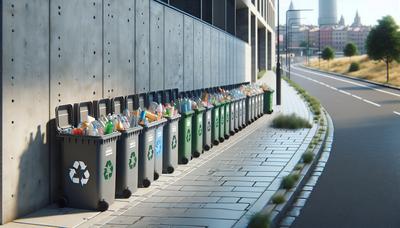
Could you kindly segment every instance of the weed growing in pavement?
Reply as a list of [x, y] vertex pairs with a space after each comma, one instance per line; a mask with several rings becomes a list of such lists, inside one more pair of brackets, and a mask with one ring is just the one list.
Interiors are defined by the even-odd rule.
[[273, 120], [273, 126], [274, 128], [283, 129], [293, 129], [310, 128], [312, 127], [310, 123], [306, 120], [294, 114], [288, 116], [284, 115], [281, 115], [277, 117]]
[[247, 227], [250, 228], [269, 228], [270, 226], [270, 220], [269, 215], [266, 215], [260, 212], [255, 214], [251, 217], [251, 218], [249, 223]]
[[302, 157], [303, 161], [305, 164], [309, 164], [313, 161], [314, 157], [314, 154], [311, 152], [307, 152], [303, 154]]
[[275, 204], [279, 205], [280, 204], [284, 204], [282, 203], [286, 202], [286, 200], [284, 196], [285, 195], [278, 194], [276, 195], [274, 195], [272, 199], [272, 203]]
[[304, 167], [304, 165], [302, 164], [297, 164], [294, 168], [294, 170], [299, 171], [303, 169]]

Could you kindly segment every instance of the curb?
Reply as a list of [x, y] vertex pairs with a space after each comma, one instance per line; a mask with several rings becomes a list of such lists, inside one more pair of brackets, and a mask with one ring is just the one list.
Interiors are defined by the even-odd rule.
[[[286, 190], [280, 189], [275, 194], [279, 192], [285, 193], [286, 203], [278, 205], [273, 204], [271, 199], [265, 207], [264, 212], [271, 215], [270, 221], [271, 227], [279, 227], [281, 221], [284, 219], [302, 190], [307, 183], [316, 167], [321, 156], [324, 150], [325, 145], [326, 145], [329, 134], [330, 128], [331, 127], [328, 120], [330, 118], [325, 109], [322, 107], [324, 113], [323, 117], [325, 121], [326, 125], [326, 130], [324, 133], [323, 138], [324, 140], [317, 145], [313, 151], [315, 155], [312, 163], [304, 166], [300, 173], [300, 179], [294, 188], [290, 190]], [[319, 125], [317, 131], [323, 127]]]
[[349, 79], [367, 83], [384, 87], [400, 91], [400, 87], [395, 86], [387, 84], [376, 82], [369, 80], [359, 78], [350, 76], [337, 73], [320, 70], [313, 68], [307, 67], [303, 65], [299, 67], [317, 72], [322, 73], [328, 74], [344, 78]]

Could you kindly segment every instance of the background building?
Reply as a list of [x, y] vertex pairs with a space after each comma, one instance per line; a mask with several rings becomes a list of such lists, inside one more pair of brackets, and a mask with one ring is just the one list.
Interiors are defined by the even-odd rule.
[[260, 69], [272, 70], [275, 56], [274, 44], [275, 0], [163, 0], [69, 0], [65, 1], [45, 0], [3, 0], [1, 4], [1, 44], [1, 92], [2, 96], [1, 125], [0, 222], [4, 223], [43, 207], [55, 201], [60, 195], [62, 174], [60, 170], [60, 151], [56, 139], [55, 118], [55, 108], [60, 105], [176, 88], [186, 91], [254, 81]]
[[319, 0], [319, 24], [320, 26], [329, 25], [336, 25], [338, 21], [337, 14], [337, 0]]

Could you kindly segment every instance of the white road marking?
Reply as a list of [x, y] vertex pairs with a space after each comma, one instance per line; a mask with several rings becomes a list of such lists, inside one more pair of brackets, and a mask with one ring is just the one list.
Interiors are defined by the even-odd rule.
[[394, 111], [393, 113], [400, 116], [400, 112], [398, 112]]
[[323, 74], [312, 71], [311, 71], [296, 67], [292, 67], [294, 68], [301, 71], [318, 75], [332, 79], [339, 81], [345, 82], [351, 84], [366, 88], [367, 88], [383, 93], [394, 96], [399, 97], [400, 97], [400, 94], [398, 94], [394, 93], [379, 89], [375, 88], [374, 87], [362, 84], [347, 80], [338, 78], [336, 77], [330, 76]]
[[292, 74], [293, 74], [305, 79], [316, 82], [318, 84], [320, 84], [328, 88], [332, 89], [341, 93], [355, 98], [359, 100], [372, 105], [376, 107], [381, 107], [381, 105], [371, 101], [363, 98], [359, 96], [355, 95], [343, 90], [340, 90], [336, 88], [321, 82], [311, 78], [307, 77], [304, 76], [297, 73], [292, 72]]
[[368, 100], [365, 99], [361, 99], [365, 102], [368, 103], [377, 107], [381, 107], [382, 106], [378, 104]]

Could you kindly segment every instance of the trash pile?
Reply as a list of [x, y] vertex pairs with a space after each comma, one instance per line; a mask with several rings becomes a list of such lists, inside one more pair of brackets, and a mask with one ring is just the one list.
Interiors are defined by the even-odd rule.
[[265, 83], [264, 82], [261, 86], [260, 84], [260, 88], [265, 92], [274, 92], [274, 90], [269, 86]]
[[245, 97], [245, 96], [241, 90], [239, 89], [235, 89], [228, 91], [230, 92], [230, 96], [231, 96], [233, 100], [237, 100]]
[[151, 102], [148, 108], [148, 109], [143, 110], [140, 108], [135, 112], [140, 113], [138, 120], [139, 121], [138, 124], [142, 126], [148, 126], [150, 122], [151, 123], [153, 122], [160, 121], [163, 117], [163, 111], [164, 109], [162, 105], [155, 102]]
[[106, 135], [111, 134], [117, 131], [123, 131], [127, 129], [132, 127], [137, 126], [137, 119], [133, 114], [132, 116], [127, 109], [122, 115], [110, 114], [107, 116], [103, 116], [96, 120], [93, 116], [88, 116], [87, 119], [82, 122], [75, 128], [65, 129], [63, 133], [68, 134], [83, 136], [102, 136]]
[[262, 88], [257, 85], [253, 84], [251, 85], [244, 85], [240, 87], [240, 89], [244, 95], [249, 96], [253, 96], [258, 94], [263, 93], [263, 92]]
[[179, 113], [187, 113], [192, 111], [195, 110], [203, 108], [206, 104], [201, 98], [191, 97], [193, 98], [189, 98], [185, 97], [187, 98], [182, 98], [178, 99], [177, 104], [177, 106]]

